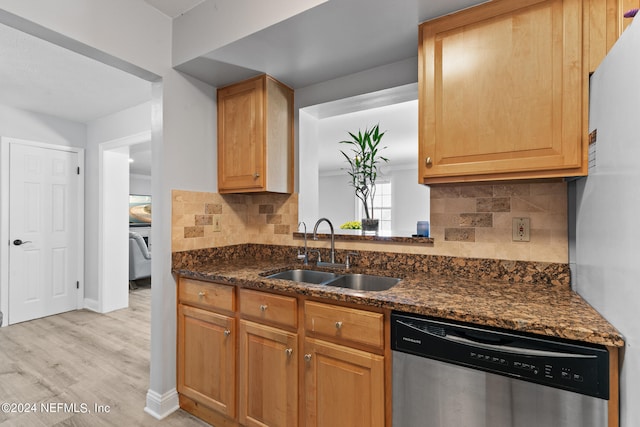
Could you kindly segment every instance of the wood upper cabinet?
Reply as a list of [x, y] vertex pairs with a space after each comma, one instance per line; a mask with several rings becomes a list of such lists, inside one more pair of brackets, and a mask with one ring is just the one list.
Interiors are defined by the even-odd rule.
[[269, 192], [286, 193], [293, 193], [293, 90], [269, 76], [263, 75], [218, 89], [217, 93], [218, 125], [218, 192], [223, 193]]
[[586, 110], [588, 75], [583, 72], [582, 29], [582, 0], [494, 0], [466, 10], [421, 24], [419, 30], [419, 157], [420, 182], [428, 184], [436, 183], [573, 176], [586, 175], [587, 168]]
[[369, 427], [385, 427], [384, 357], [379, 355], [312, 338], [305, 338], [305, 345], [305, 427], [349, 427], [356, 426]]
[[593, 72], [597, 67], [627, 26], [631, 23], [632, 19], [623, 18], [624, 13], [631, 9], [640, 7], [640, 0], [585, 0], [583, 13], [584, 19], [584, 41], [586, 46], [585, 53], [586, 56], [585, 61], [588, 71]]
[[236, 410], [236, 382], [235, 373], [236, 369], [235, 318], [184, 305], [178, 304], [178, 315], [177, 388], [178, 392], [213, 409], [230, 418], [235, 418]]
[[298, 343], [297, 334], [246, 320], [240, 320], [240, 364], [239, 368], [240, 392], [240, 411], [239, 422], [245, 426], [275, 427], [298, 426]]

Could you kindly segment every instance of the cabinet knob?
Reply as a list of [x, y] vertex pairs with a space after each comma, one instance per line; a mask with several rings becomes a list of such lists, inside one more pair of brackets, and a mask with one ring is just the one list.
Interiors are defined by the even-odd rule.
[[310, 362], [312, 358], [312, 355], [310, 354], [306, 354], [305, 353], [304, 358], [306, 362]]
[[224, 329], [224, 334], [226, 337], [230, 336], [231, 332], [230, 330], [226, 329], [225, 331]]
[[256, 174], [255, 172], [253, 176], [254, 178], [255, 179], [256, 179], [260, 177], [260, 173], [256, 172]]
[[204, 291], [200, 291], [198, 294], [199, 297], [203, 297], [206, 296], [206, 292]]
[[293, 349], [292, 348], [289, 348], [285, 349], [285, 353], [289, 358], [292, 355], [293, 351]]
[[342, 325], [342, 322], [341, 321], [337, 321], [336, 323], [335, 321], [335, 325], [336, 329], [341, 329]]
[[432, 164], [432, 158], [429, 156], [428, 156], [425, 161], [426, 166], [431, 166]]
[[267, 310], [268, 306], [266, 305], [260, 305], [260, 311], [265, 312]]

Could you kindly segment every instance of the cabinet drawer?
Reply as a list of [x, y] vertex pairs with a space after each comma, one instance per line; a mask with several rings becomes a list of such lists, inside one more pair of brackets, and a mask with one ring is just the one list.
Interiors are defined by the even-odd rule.
[[234, 288], [233, 286], [216, 283], [200, 281], [187, 278], [180, 278], [179, 289], [179, 301], [185, 304], [199, 306], [203, 308], [230, 311], [234, 311]]
[[363, 310], [331, 305], [322, 303], [307, 301], [305, 305], [305, 331], [312, 333], [345, 341], [372, 346], [383, 349], [384, 339], [383, 314]]
[[245, 289], [240, 289], [240, 313], [244, 316], [284, 326], [297, 327], [297, 300], [294, 298]]

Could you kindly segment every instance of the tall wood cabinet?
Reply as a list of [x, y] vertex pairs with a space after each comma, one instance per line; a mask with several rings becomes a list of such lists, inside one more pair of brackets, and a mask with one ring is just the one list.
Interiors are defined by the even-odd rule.
[[293, 90], [269, 76], [262, 75], [218, 89], [217, 94], [218, 152], [218, 192], [223, 193], [239, 193], [262, 192], [293, 193], [293, 163]]

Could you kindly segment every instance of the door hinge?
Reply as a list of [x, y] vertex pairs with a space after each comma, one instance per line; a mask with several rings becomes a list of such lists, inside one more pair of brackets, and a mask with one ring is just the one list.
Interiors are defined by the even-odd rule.
[[76, 284], [76, 288], [79, 289], [79, 281], [77, 281]]
[[78, 165], [77, 170], [77, 175], [80, 175], [80, 168]]

